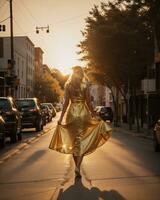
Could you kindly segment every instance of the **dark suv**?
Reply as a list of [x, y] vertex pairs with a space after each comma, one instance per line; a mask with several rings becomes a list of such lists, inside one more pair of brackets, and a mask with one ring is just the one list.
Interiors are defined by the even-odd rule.
[[41, 103], [44, 105], [48, 106], [51, 111], [52, 115], [52, 117], [55, 117], [56, 115], [56, 110], [52, 104], [53, 103]]
[[18, 108], [21, 113], [22, 117], [22, 128], [36, 128], [36, 131], [40, 131], [43, 130], [43, 114], [41, 109], [40, 106], [39, 102], [37, 98], [25, 98], [21, 99], [17, 99], [16, 101]]
[[14, 143], [17, 141], [17, 137], [19, 141], [20, 140], [22, 139], [21, 126], [21, 117], [20, 112], [19, 112], [15, 103], [12, 97], [0, 97], [0, 113], [2, 116], [5, 122], [5, 135], [10, 137], [11, 138], [11, 142]]
[[102, 106], [97, 106], [95, 110], [95, 111], [97, 114], [98, 115], [103, 119], [101, 120], [107, 121], [108, 119], [111, 123], [113, 120], [113, 112], [111, 108], [112, 107]]

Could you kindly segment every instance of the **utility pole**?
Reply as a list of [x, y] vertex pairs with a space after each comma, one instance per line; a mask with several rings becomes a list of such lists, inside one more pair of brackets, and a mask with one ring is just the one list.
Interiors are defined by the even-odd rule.
[[11, 50], [10, 48], [11, 52], [11, 67], [13, 73], [14, 65], [14, 48], [13, 33], [13, 15], [12, 4], [12, 0], [10, 0], [10, 36]]
[[[11, 60], [10, 62], [11, 68], [10, 76], [14, 76], [14, 47], [13, 32], [13, 13], [12, 4], [12, 0], [10, 0], [10, 46], [11, 44], [10, 48]], [[13, 85], [12, 87], [11, 85], [10, 90], [11, 90], [9, 95], [13, 95], [14, 93]]]

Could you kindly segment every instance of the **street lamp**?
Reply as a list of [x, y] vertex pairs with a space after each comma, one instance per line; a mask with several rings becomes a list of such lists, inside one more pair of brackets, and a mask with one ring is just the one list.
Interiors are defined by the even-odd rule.
[[38, 27], [37, 25], [36, 29], [36, 33], [39, 34], [40, 29], [41, 31], [46, 30], [46, 33], [49, 33], [49, 24], [48, 26], [44, 27], [46, 26], [42, 27]]
[[6, 30], [6, 26], [5, 25], [1, 25], [0, 23], [0, 33], [1, 31], [5, 32]]

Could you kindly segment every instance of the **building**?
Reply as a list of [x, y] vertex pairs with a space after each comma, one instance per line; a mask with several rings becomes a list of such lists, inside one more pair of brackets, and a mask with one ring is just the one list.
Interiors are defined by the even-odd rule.
[[[14, 40], [14, 60], [15, 62], [14, 67], [12, 70], [12, 76], [14, 75], [16, 82], [13, 87], [14, 89], [13, 94], [15, 98], [33, 97], [34, 77], [34, 45], [30, 39], [26, 36], [15, 36], [13, 42]], [[0, 68], [1, 76], [5, 77], [11, 76], [11, 74], [9, 66], [9, 62], [11, 57], [10, 52], [10, 37], [2, 37], [4, 38], [0, 38], [0, 50], [1, 48], [0, 55]], [[8, 87], [9, 87], [5, 81], [5, 84], [3, 90], [3, 94], [0, 95], [6, 96], [8, 92]]]
[[110, 89], [108, 87], [101, 85], [92, 84], [90, 87], [90, 91], [92, 104], [94, 108], [97, 106], [103, 105], [104, 106], [109, 106], [109, 107], [111, 106], [110, 95]]
[[35, 78], [38, 79], [43, 76], [43, 53], [44, 53], [42, 49], [39, 47], [35, 47]]

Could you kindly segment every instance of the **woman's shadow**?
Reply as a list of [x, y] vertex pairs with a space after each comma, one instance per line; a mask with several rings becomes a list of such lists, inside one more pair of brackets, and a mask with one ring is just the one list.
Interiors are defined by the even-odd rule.
[[68, 188], [64, 191], [60, 193], [58, 199], [56, 200], [100, 200], [98, 199], [105, 200], [125, 200], [125, 198], [119, 194], [116, 190], [104, 191], [99, 190], [99, 188], [95, 187], [93, 187], [90, 189], [84, 186], [81, 180], [82, 179], [75, 179], [75, 183]]

